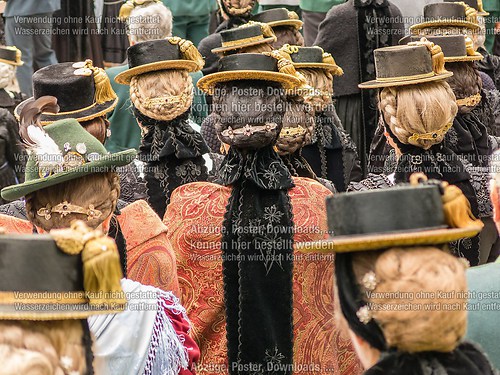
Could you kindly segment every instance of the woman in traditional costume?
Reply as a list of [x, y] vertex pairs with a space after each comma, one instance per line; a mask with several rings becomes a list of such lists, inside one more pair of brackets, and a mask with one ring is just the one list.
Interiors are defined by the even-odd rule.
[[285, 89], [292, 89], [300, 85], [291, 62], [276, 52], [269, 54], [238, 54], [222, 57], [220, 72], [202, 78], [199, 83], [200, 88], [214, 95], [215, 126], [220, 139], [230, 147], [217, 175], [217, 183], [200, 182], [185, 185], [174, 191], [164, 219], [178, 262], [178, 273], [183, 303], [195, 328], [194, 336], [202, 352], [199, 369], [201, 374], [241, 374], [250, 372], [284, 374], [332, 371], [341, 374], [353, 374], [359, 368], [351, 349], [338, 334], [333, 315], [333, 295], [332, 290], [333, 260], [328, 258], [306, 258], [293, 250], [293, 242], [324, 238], [326, 231], [324, 211], [318, 209], [331, 192], [318, 182], [308, 178], [293, 178], [273, 147], [280, 133], [285, 106]]

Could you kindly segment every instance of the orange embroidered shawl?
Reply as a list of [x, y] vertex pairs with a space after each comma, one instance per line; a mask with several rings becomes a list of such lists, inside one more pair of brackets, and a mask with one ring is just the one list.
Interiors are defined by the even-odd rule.
[[[193, 325], [192, 335], [200, 347], [201, 357], [197, 370], [197, 375], [228, 374], [227, 365], [221, 251], [221, 228], [231, 188], [204, 182], [186, 184], [173, 192], [164, 220], [168, 228], [168, 237], [176, 253], [181, 300]], [[303, 254], [295, 252], [293, 277], [294, 285], [294, 374], [323, 374], [348, 375], [361, 373], [360, 366], [349, 341], [340, 335], [334, 320], [334, 266], [333, 257], [314, 254]], [[294, 178], [295, 187], [288, 192], [292, 203], [296, 233], [294, 237], [295, 242], [311, 241], [324, 238], [327, 234], [325, 199], [331, 192], [314, 180], [305, 178]]]
[[[133, 203], [121, 210], [121, 215], [117, 216], [123, 234], [127, 245], [127, 277], [142, 284], [154, 286], [166, 291], [170, 291], [179, 296], [179, 288], [176, 271], [176, 263], [175, 254], [166, 236], [166, 228], [156, 214], [145, 201], [140, 200]], [[33, 232], [33, 225], [28, 221], [13, 217], [0, 214], [0, 227], [4, 227], [7, 233], [17, 233], [24, 234]]]

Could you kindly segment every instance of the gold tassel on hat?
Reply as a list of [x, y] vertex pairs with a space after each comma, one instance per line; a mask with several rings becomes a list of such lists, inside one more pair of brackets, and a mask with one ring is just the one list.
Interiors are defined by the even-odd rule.
[[173, 45], [179, 45], [179, 48], [184, 59], [193, 61], [197, 63], [199, 69], [202, 69], [205, 63], [202, 56], [196, 47], [191, 41], [183, 39], [179, 37], [170, 37], [166, 39]]
[[410, 46], [415, 46], [422, 45], [426, 46], [431, 53], [432, 57], [433, 70], [436, 75], [447, 73], [445, 66], [444, 54], [440, 46], [433, 43], [428, 40], [423, 36], [420, 41], [407, 43]]
[[92, 238], [86, 242], [85, 246], [82, 252], [82, 256], [84, 276], [84, 289], [89, 299], [89, 303], [98, 305], [111, 303], [122, 304], [126, 302], [121, 286], [120, 281], [123, 276], [121, 268], [119, 254], [115, 242], [110, 238], [106, 236], [101, 236]]
[[337, 66], [337, 67], [333, 73], [334, 75], [338, 76], [342, 76], [344, 73], [343, 69], [337, 65], [332, 55], [329, 53], [324, 52], [322, 61], [324, 64], [328, 64]]
[[105, 72], [102, 68], [95, 67], [93, 68], [95, 87], [95, 100], [97, 104], [102, 104], [117, 98], [117, 96], [112, 87], [109, 78]]
[[145, 5], [149, 3], [161, 3], [161, 0], [129, 0], [120, 7], [119, 15], [118, 17], [120, 21], [124, 22], [129, 18], [131, 13], [135, 8], [135, 7]]
[[444, 191], [442, 198], [445, 217], [447, 224], [452, 228], [464, 228], [473, 226], [482, 228], [483, 224], [481, 220], [475, 218], [471, 210], [470, 203], [461, 190], [456, 186], [443, 182], [442, 184]]

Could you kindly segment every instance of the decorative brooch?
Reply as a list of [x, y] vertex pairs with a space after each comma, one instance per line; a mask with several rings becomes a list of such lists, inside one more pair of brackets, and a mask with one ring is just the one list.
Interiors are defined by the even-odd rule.
[[372, 314], [367, 305], [363, 306], [356, 312], [356, 314], [360, 322], [366, 325], [367, 324], [372, 320]]
[[236, 129], [229, 127], [223, 131], [222, 131], [221, 135], [229, 138], [232, 140], [235, 136], [240, 135], [244, 135], [249, 137], [256, 133], [261, 132], [269, 132], [274, 130], [279, 126], [275, 123], [267, 123], [264, 125], [252, 125], [246, 124], [244, 127]]
[[37, 215], [45, 218], [45, 220], [51, 220], [52, 214], [57, 213], [64, 217], [71, 213], [75, 213], [82, 214], [87, 216], [87, 222], [95, 218], [99, 218], [102, 214], [102, 212], [94, 207], [94, 205], [90, 205], [87, 209], [80, 206], [71, 204], [65, 201], [53, 207], [51, 207], [48, 203], [45, 208], [41, 208], [37, 211]]
[[373, 271], [369, 271], [363, 276], [362, 280], [362, 284], [366, 290], [371, 291], [375, 290], [377, 286], [378, 283], [376, 275]]

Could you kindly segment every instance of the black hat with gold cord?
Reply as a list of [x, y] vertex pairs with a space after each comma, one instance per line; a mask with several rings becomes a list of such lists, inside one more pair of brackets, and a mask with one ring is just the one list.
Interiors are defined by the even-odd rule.
[[444, 2], [440, 3], [435, 3], [426, 5], [423, 10], [424, 16], [424, 22], [410, 26], [411, 33], [418, 34], [424, 29], [428, 28], [443, 27], [447, 27], [466, 28], [474, 31], [480, 28], [477, 19], [478, 14], [476, 10], [463, 2]]
[[445, 69], [445, 64], [444, 55], [440, 46], [430, 42], [423, 37], [420, 41], [409, 43], [405, 45], [387, 47], [374, 50], [374, 55], [376, 75], [376, 79], [371, 81], [360, 83], [359, 87], [365, 89], [410, 85], [441, 80], [446, 79], [454, 74]]
[[287, 10], [286, 8], [274, 8], [256, 14], [250, 19], [253, 21], [265, 23], [272, 27], [287, 26], [292, 26], [299, 30], [302, 28], [303, 24], [296, 12]]
[[472, 215], [469, 202], [458, 187], [442, 182], [432, 182], [419, 184], [419, 179], [427, 180], [423, 174], [415, 174], [411, 176], [411, 183], [397, 186], [392, 188], [340, 194], [327, 198], [327, 210], [329, 230], [333, 235], [328, 240], [297, 244], [296, 248], [304, 252], [349, 252], [377, 250], [393, 247], [415, 246], [445, 244], [452, 241], [476, 236], [483, 229], [483, 223]]
[[297, 73], [288, 54], [281, 53], [277, 50], [267, 53], [248, 53], [236, 54], [222, 57], [219, 63], [219, 71], [215, 73], [202, 77], [197, 84], [198, 88], [207, 93], [212, 94], [217, 83], [241, 80], [257, 80], [281, 83], [285, 89], [292, 90], [305, 84], [305, 78], [301, 75]]
[[91, 230], [81, 221], [75, 221], [70, 228], [53, 230], [49, 235], [0, 235], [0, 272], [3, 276], [0, 280], [0, 320], [47, 320], [84, 319], [92, 315], [117, 313], [124, 310], [126, 300], [120, 282], [122, 274], [118, 251], [115, 242], [98, 230]]
[[147, 41], [135, 44], [127, 49], [127, 53], [129, 68], [116, 76], [115, 81], [120, 84], [129, 85], [132, 78], [138, 75], [150, 72], [173, 69], [181, 69], [193, 72], [201, 70], [205, 64], [202, 56], [192, 42], [178, 37], [169, 37], [165, 39]]
[[51, 65], [38, 70], [33, 75], [33, 88], [34, 96], [22, 102], [15, 108], [14, 113], [18, 121], [22, 109], [28, 104], [44, 96], [56, 96], [60, 109], [58, 113], [42, 113], [39, 120], [43, 126], [62, 119], [73, 118], [80, 122], [87, 121], [107, 114], [116, 107], [118, 99], [110, 83], [109, 78], [102, 68], [94, 67], [91, 60], [74, 63], [70, 62]]
[[[464, 0], [463, 2], [465, 3], [472, 8], [473, 8], [477, 11], [477, 15], [482, 16], [487, 16], [491, 13], [489, 13], [483, 8], [483, 4], [482, 0]], [[444, 0], [444, 2], [456, 2], [458, 1], [452, 0]]]
[[226, 30], [220, 32], [221, 40], [221, 47], [215, 48], [210, 51], [214, 53], [224, 54], [231, 51], [236, 51], [240, 49], [266, 43], [271, 44], [276, 41], [276, 37], [271, 27], [264, 23], [249, 21], [249, 22], [238, 27]]

